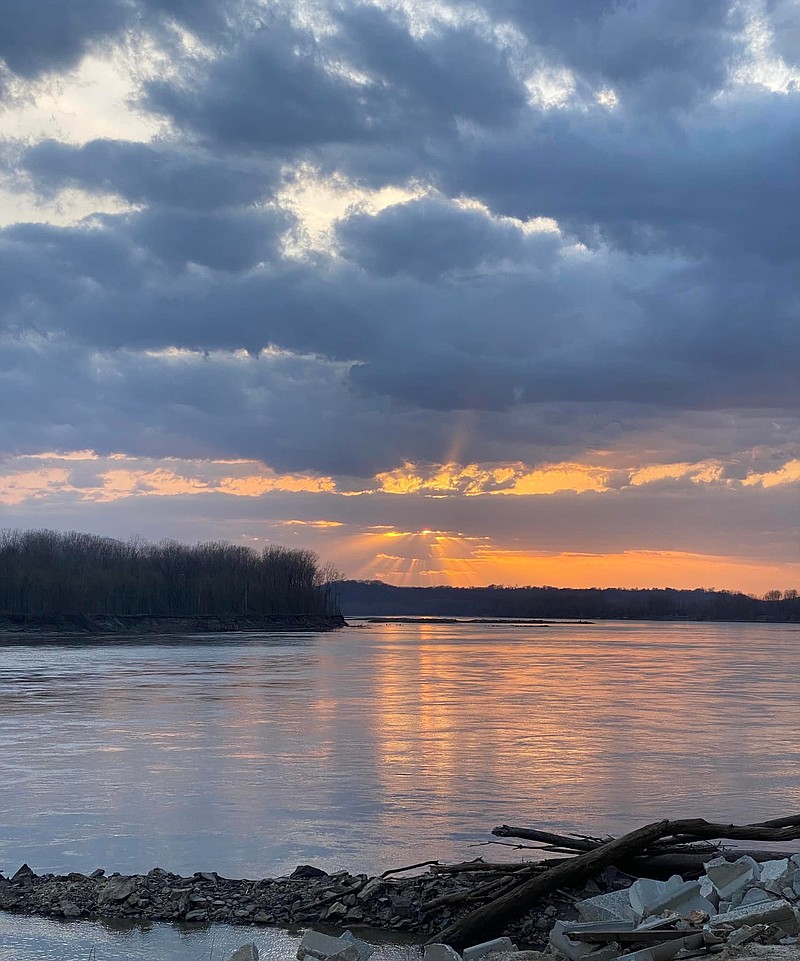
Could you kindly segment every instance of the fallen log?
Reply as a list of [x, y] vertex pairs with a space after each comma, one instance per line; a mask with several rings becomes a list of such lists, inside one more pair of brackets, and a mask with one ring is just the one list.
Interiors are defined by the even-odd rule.
[[450, 925], [439, 934], [430, 939], [429, 943], [446, 943], [459, 950], [477, 942], [491, 939], [503, 925], [524, 913], [532, 903], [559, 887], [571, 887], [588, 879], [616, 861], [639, 851], [663, 835], [670, 822], [665, 820], [647, 825], [607, 843], [601, 847], [565, 861], [534, 877], [521, 883], [510, 891], [486, 905], [480, 907]]
[[[498, 837], [507, 837], [539, 841], [549, 846], [540, 850], [573, 852], [593, 850], [614, 839], [610, 836], [603, 839], [574, 835], [560, 835], [536, 829], [502, 825], [492, 829], [492, 834]], [[676, 854], [696, 852], [707, 853], [712, 851], [717, 847], [705, 841], [685, 836], [656, 841], [647, 854]]]
[[603, 840], [574, 836], [566, 836], [536, 829], [523, 828], [506, 825], [501, 825], [492, 829], [492, 834], [498, 837], [510, 837], [538, 841], [555, 847], [578, 851], [589, 851], [594, 850], [603, 844]]
[[715, 839], [778, 842], [800, 839], [800, 815], [746, 825], [724, 824], [698, 818], [659, 821], [642, 827], [554, 865], [543, 872], [515, 886], [512, 890], [451, 924], [428, 943], [444, 942], [458, 949], [495, 936], [503, 926], [523, 914], [538, 900], [560, 887], [571, 887], [588, 880], [610, 865], [620, 866], [642, 857], [656, 842], [666, 840], [672, 846], [676, 838], [686, 839], [686, 843]]
[[800, 839], [800, 814], [777, 819], [743, 825], [709, 822], [701, 818], [670, 820], [670, 832], [661, 839], [672, 845], [677, 837], [683, 836], [692, 840], [709, 840], [716, 839], [778, 842]]
[[447, 874], [497, 872], [508, 873], [532, 872], [543, 870], [547, 862], [486, 862], [481, 859], [477, 859], [472, 861], [449, 864], [442, 864], [438, 863], [431, 866], [430, 873], [436, 875]]

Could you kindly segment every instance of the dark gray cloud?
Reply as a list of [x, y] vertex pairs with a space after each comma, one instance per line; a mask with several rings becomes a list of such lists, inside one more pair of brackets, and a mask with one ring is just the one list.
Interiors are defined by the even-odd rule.
[[[65, 227], [22, 223], [0, 231], [0, 325], [8, 336], [2, 371], [5, 447], [125, 447], [137, 453], [261, 457], [283, 469], [370, 473], [410, 460], [445, 460], [465, 411], [472, 419], [470, 436], [456, 445], [463, 460], [559, 459], [593, 446], [622, 447], [667, 425], [672, 457], [743, 436], [781, 444], [777, 422], [800, 401], [796, 371], [800, 325], [797, 280], [800, 134], [796, 94], [724, 86], [743, 48], [732, 2], [482, 2], [488, 17], [420, 25], [370, 4], [323, 4], [328, 20], [316, 35], [297, 21], [289, 4], [244, 17], [244, 6], [132, 1], [122, 9], [110, 2], [93, 24], [90, 5], [74, 4], [59, 50], [47, 23], [8, 67], [26, 78], [69, 65], [90, 45], [134, 25], [167, 46], [170, 23], [179, 22], [208, 40], [211, 55], [192, 58], [175, 47], [171, 73], [147, 84], [137, 106], [169, 117], [171, 132], [149, 144], [97, 139], [78, 146], [47, 140], [24, 151], [19, 180], [53, 202], [65, 187], [118, 195], [141, 209]], [[430, 195], [370, 214], [357, 205], [335, 224], [335, 251], [284, 257], [284, 235], [297, 225], [276, 199], [301, 162], [378, 187], [415, 177]], [[571, 69], [577, 94], [558, 110], [528, 104], [524, 81], [532, 70]], [[593, 102], [599, 86], [614, 87], [620, 102], [611, 110]], [[689, 434], [677, 428], [700, 412], [721, 417]], [[542, 217], [557, 220], [559, 231], [530, 232], [522, 221]], [[774, 22], [792, 24], [790, 9], [777, 1], [767, 9]], [[509, 19], [525, 34], [525, 42], [499, 40]], [[207, 360], [163, 353], [172, 349], [211, 352]], [[8, 7], [29, 28], [27, 8]], [[285, 353], [259, 355], [270, 344]]]
[[735, 7], [727, 0], [710, 0], [701, 4], [688, 0], [547, 0], [533, 4], [522, 0], [484, 0], [483, 6], [495, 16], [506, 17], [525, 31], [532, 44], [541, 50], [550, 61], [567, 67], [577, 73], [579, 80], [595, 86], [609, 85], [626, 98], [648, 107], [684, 107], [722, 87], [741, 50], [738, 32], [742, 22]]
[[242, 271], [279, 256], [281, 235], [293, 220], [285, 212], [270, 210], [217, 211], [210, 212], [193, 211], [148, 210], [128, 217], [128, 229], [131, 240], [165, 263], [181, 267], [190, 263], [225, 271]]
[[386, 106], [403, 115], [397, 126], [406, 126], [412, 119], [433, 121], [450, 128], [456, 119], [467, 120], [488, 128], [507, 125], [517, 117], [526, 100], [524, 85], [513, 69], [509, 55], [476, 26], [441, 27], [413, 37], [404, 17], [365, 3], [339, 9], [336, 20], [341, 30], [334, 43], [349, 63], [380, 82], [391, 94], [385, 98]]
[[0, 7], [0, 58], [11, 72], [28, 79], [52, 70], [61, 70], [74, 66], [90, 44], [118, 33], [130, 22], [130, 9], [123, 0], [70, 0], [69, 4], [54, 0], [42, 0], [34, 5], [24, 0], [5, 0]]
[[179, 128], [192, 130], [209, 141], [286, 151], [332, 141], [357, 142], [377, 136], [380, 125], [379, 99], [373, 85], [361, 85], [329, 68], [325, 53], [311, 34], [296, 28], [278, 15], [252, 34], [240, 40], [210, 64], [188, 68], [182, 80], [155, 80], [147, 85], [147, 106], [170, 117]]
[[560, 242], [551, 234], [543, 233], [527, 239], [517, 224], [500, 222], [487, 217], [480, 211], [456, 206], [439, 199], [425, 198], [387, 208], [377, 215], [353, 213], [339, 224], [337, 237], [343, 254], [372, 273], [389, 276], [405, 272], [422, 280], [433, 281], [451, 271], [470, 271], [479, 267], [490, 267], [507, 260], [517, 262], [525, 260], [541, 265], [554, 259]]
[[37, 189], [44, 195], [52, 195], [69, 186], [97, 193], [116, 193], [131, 203], [186, 207], [195, 210], [212, 209], [251, 203], [272, 193], [278, 182], [278, 170], [267, 161], [251, 166], [233, 159], [211, 155], [203, 157], [197, 149], [164, 144], [146, 144], [105, 139], [90, 141], [80, 147], [47, 139], [27, 149], [22, 160], [22, 167], [33, 179]]
[[509, 56], [474, 28], [441, 29], [420, 37], [412, 36], [406, 19], [369, 5], [342, 7], [336, 12], [337, 33], [323, 42], [290, 22], [286, 13], [278, 11], [254, 32], [238, 40], [210, 65], [188, 65], [182, 78], [152, 81], [147, 88], [149, 107], [168, 116], [178, 128], [200, 135], [206, 141], [272, 150], [284, 154], [326, 144], [383, 145], [446, 135], [453, 138], [460, 120], [491, 128], [511, 123], [525, 104], [525, 88], [510, 66]]
[[[734, 264], [630, 255], [603, 248], [585, 252], [551, 233], [525, 235], [520, 226], [434, 199], [404, 204], [373, 217], [360, 214], [340, 225], [344, 251], [361, 266], [331, 260], [299, 262], [281, 260], [278, 245], [285, 218], [270, 210], [235, 210], [213, 213], [155, 210], [103, 217], [101, 226], [65, 228], [17, 225], [0, 234], [8, 275], [6, 325], [17, 330], [53, 331], [103, 349], [159, 349], [169, 347], [260, 351], [266, 344], [354, 363], [349, 383], [367, 397], [387, 396], [413, 408], [505, 410], [521, 403], [634, 403], [677, 409], [790, 406], [800, 399], [795, 369], [800, 330], [794, 264], [741, 260]], [[191, 264], [213, 269], [200, 275]]]
[[696, 256], [744, 251], [766, 259], [781, 260], [800, 256], [792, 211], [800, 202], [800, 131], [796, 122], [796, 99], [790, 96], [766, 93], [725, 106], [715, 105], [699, 110], [692, 123], [679, 128], [625, 115], [558, 110], [501, 138], [476, 135], [440, 167], [444, 189], [480, 197], [493, 209], [512, 216], [551, 216], [586, 243], [606, 242], [634, 252], [688, 252]]
[[30, 335], [4, 338], [0, 355], [0, 405], [5, 412], [0, 427], [0, 451], [30, 453], [43, 449], [70, 450], [90, 447], [106, 455], [120, 450], [144, 457], [247, 457], [261, 459], [280, 471], [314, 471], [367, 477], [397, 464], [397, 457], [442, 459], [455, 429], [451, 414], [434, 421], [423, 411], [412, 410], [383, 401], [368, 403], [346, 387], [346, 367], [314, 358], [272, 353], [256, 357], [215, 353], [207, 355], [182, 352], [141, 353], [132, 351], [90, 352], [63, 339]]
[[121, 38], [128, 30], [141, 28], [161, 34], [173, 24], [178, 24], [204, 37], [211, 36], [219, 40], [238, 15], [242, 15], [249, 5], [245, 0], [68, 0], [37, 0], [36, 4], [22, 0], [5, 0], [0, 7], [0, 65], [4, 64], [7, 70], [21, 78], [31, 80], [48, 73], [61, 71], [75, 67], [84, 54], [104, 41]]

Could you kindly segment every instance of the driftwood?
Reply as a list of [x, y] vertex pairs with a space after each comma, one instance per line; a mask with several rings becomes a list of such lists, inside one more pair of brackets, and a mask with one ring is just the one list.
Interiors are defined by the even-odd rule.
[[697, 819], [666, 820], [655, 822], [603, 843], [568, 860], [564, 860], [517, 884], [508, 892], [457, 920], [428, 942], [443, 942], [460, 949], [495, 936], [503, 926], [526, 912], [536, 901], [561, 887], [573, 887], [596, 875], [608, 866], [626, 864], [648, 852], [659, 842], [669, 847], [716, 839], [779, 842], [800, 839], [800, 815], [746, 825], [723, 824]]
[[[727, 849], [691, 834], [682, 834], [657, 841], [645, 851], [640, 852], [634, 857], [615, 866], [631, 875], [665, 878], [677, 873], [689, 878], [704, 874], [704, 863], [712, 856], [722, 856], [735, 861], [744, 851]], [[491, 830], [496, 837], [516, 838], [543, 842], [548, 846], [537, 850], [570, 854], [597, 849], [613, 838], [600, 839], [582, 835], [561, 835], [536, 829], [502, 825]], [[772, 833], [773, 829], [790, 828], [798, 824], [798, 817], [792, 816], [736, 829], [750, 833], [752, 828], [767, 828]], [[792, 856], [796, 851], [749, 849], [745, 852], [757, 862]], [[733, 825], [712, 825], [711, 827], [735, 828]], [[542, 863], [555, 864], [561, 862], [551, 859]], [[525, 845], [518, 845], [518, 849], [526, 849]], [[732, 839], [752, 839], [741, 837]], [[760, 840], [753, 835], [752, 840]]]
[[648, 825], [614, 840], [603, 846], [557, 865], [537, 876], [523, 882], [507, 893], [455, 922], [430, 941], [449, 944], [459, 950], [472, 944], [491, 939], [501, 926], [521, 915], [535, 901], [561, 886], [569, 887], [588, 879], [619, 859], [641, 850], [664, 834], [670, 822], [665, 820]]
[[480, 858], [470, 861], [451, 864], [436, 864], [430, 868], [431, 873], [436, 875], [445, 874], [499, 872], [504, 874], [539, 871], [544, 869], [544, 862], [487, 862]]
[[504, 893], [512, 886], [514, 882], [510, 883], [507, 876], [495, 877], [485, 883], [464, 891], [457, 891], [442, 895], [424, 903], [420, 907], [423, 912], [434, 910], [446, 904], [461, 903], [468, 900], [475, 900], [492, 895], [498, 895]]
[[579, 836], [566, 836], [540, 830], [503, 825], [493, 828], [491, 833], [498, 837], [511, 837], [542, 842], [547, 845], [563, 849], [578, 851], [591, 851], [604, 844], [603, 840]]
[[[613, 839], [609, 837], [602, 839], [576, 835], [560, 835], [540, 830], [502, 825], [492, 829], [492, 834], [499, 837], [510, 837], [544, 842], [547, 846], [541, 850], [579, 852], [594, 850]], [[672, 854], [682, 854], [687, 852], [687, 845], [692, 844], [691, 850], [706, 853], [715, 850], [718, 846], [705, 841], [687, 837], [679, 837], [656, 841], [646, 853], [655, 855]]]

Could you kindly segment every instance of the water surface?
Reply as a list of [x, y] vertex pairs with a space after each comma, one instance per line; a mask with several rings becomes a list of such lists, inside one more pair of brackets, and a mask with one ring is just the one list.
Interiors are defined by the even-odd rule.
[[617, 832], [659, 817], [700, 815], [737, 822], [773, 817], [800, 810], [800, 628], [789, 625], [600, 622], [587, 626], [520, 627], [459, 624], [357, 624], [334, 634], [148, 639], [146, 643], [1, 644], [0, 654], [0, 866], [8, 873], [25, 860], [38, 872], [109, 870], [144, 873], [155, 865], [184, 874], [209, 869], [234, 878], [282, 874], [303, 862], [370, 873], [421, 860], [511, 854], [500, 848], [475, 849], [471, 844], [489, 839], [491, 827], [502, 822], [596, 833]]

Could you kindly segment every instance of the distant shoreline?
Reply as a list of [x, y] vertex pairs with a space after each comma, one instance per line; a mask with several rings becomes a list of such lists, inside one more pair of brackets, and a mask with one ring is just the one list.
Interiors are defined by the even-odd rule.
[[455, 587], [443, 585], [424, 587], [397, 586], [378, 581], [343, 580], [333, 584], [340, 609], [352, 617], [369, 618], [391, 617], [539, 621], [546, 622], [620, 620], [695, 622], [800, 623], [800, 593], [792, 589], [771, 591], [761, 598], [734, 592], [700, 589], [558, 588], [547, 586], [512, 587], [500, 585], [480, 587]]
[[0, 614], [0, 633], [21, 634], [130, 635], [153, 634], [205, 634], [277, 631], [286, 632], [328, 632], [347, 626], [342, 614], [256, 614], [222, 616], [204, 615], [121, 615], [87, 614], [35, 615]]
[[461, 624], [473, 624], [489, 626], [517, 626], [546, 627], [552, 625], [574, 626], [583, 625], [591, 625], [592, 621], [582, 620], [546, 620], [538, 618], [475, 618], [436, 616], [388, 616], [367, 616], [360, 619], [367, 623], [388, 624], [434, 624], [438, 625]]

